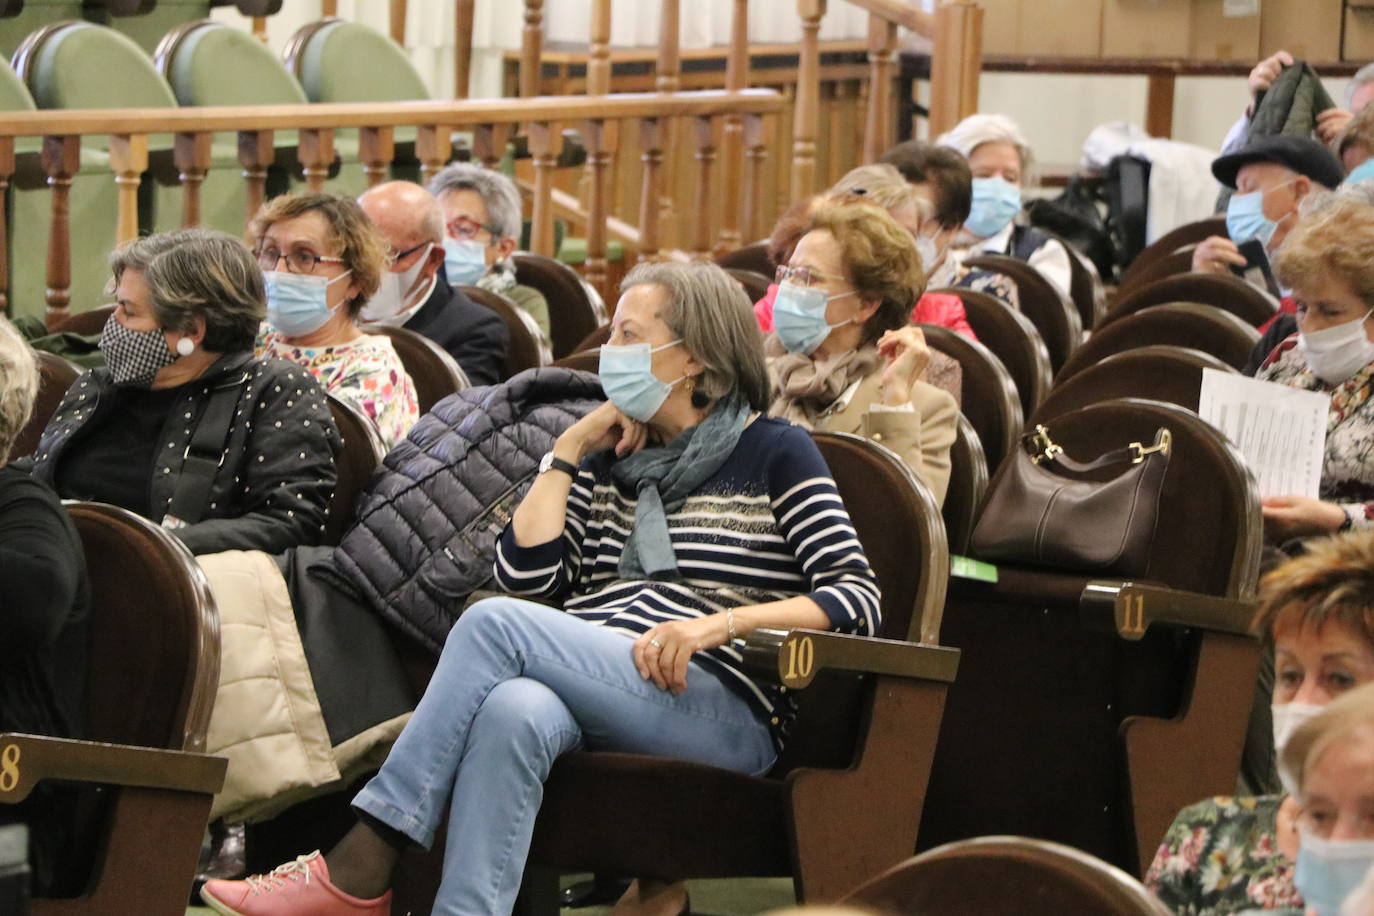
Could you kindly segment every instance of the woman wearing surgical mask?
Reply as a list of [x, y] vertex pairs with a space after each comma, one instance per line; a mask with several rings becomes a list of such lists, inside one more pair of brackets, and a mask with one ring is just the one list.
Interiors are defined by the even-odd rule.
[[1016, 221], [1022, 209], [1022, 189], [1031, 160], [1030, 148], [1016, 123], [1004, 115], [975, 114], [965, 119], [937, 140], [937, 144], [954, 149], [967, 159], [972, 175], [972, 204], [964, 229], [972, 241], [966, 248], [969, 253], [1003, 254], [1025, 261], [1036, 268], [1066, 296], [1070, 293], [1072, 273], [1069, 253], [1061, 242], [1034, 228]]
[[1374, 384], [1374, 321], [1369, 320], [1374, 304], [1374, 264], [1367, 253], [1374, 249], [1374, 207], [1355, 195], [1339, 194], [1314, 209], [1296, 224], [1278, 253], [1274, 266], [1279, 281], [1292, 289], [1299, 331], [1277, 346], [1256, 374], [1258, 378], [1331, 396], [1319, 498], [1284, 494], [1264, 499], [1263, 509], [1267, 535], [1276, 542], [1374, 525]]
[[[518, 891], [545, 779], [558, 756], [579, 748], [665, 756], [746, 773], [766, 773], [776, 759], [794, 713], [782, 692], [742, 664], [741, 640], [759, 627], [806, 627], [872, 635], [880, 627], [878, 587], [825, 463], [808, 433], [763, 414], [769, 392], [761, 341], [744, 292], [714, 264], [639, 264], [625, 280], [599, 373], [609, 400], [561, 433], [499, 542], [494, 576], [508, 596], [486, 599], [465, 610], [451, 631], [429, 687], [379, 773], [352, 801], [362, 820], [331, 853], [303, 855], [263, 880], [207, 883], [202, 895], [222, 914], [388, 913], [392, 869], [408, 844], [430, 846], [444, 829], [448, 856], [434, 912], [510, 914]], [[640, 881], [618, 912], [686, 911], [683, 885]]]
[[1182, 810], [1167, 833], [1146, 876], [1146, 885], [1176, 913], [1206, 916], [1272, 909], [1302, 908], [1301, 895], [1294, 883], [1294, 865], [1298, 861], [1297, 774], [1285, 761], [1284, 752], [1301, 726], [1346, 692], [1374, 680], [1374, 531], [1312, 541], [1308, 552], [1277, 567], [1261, 581], [1261, 603], [1254, 627], [1273, 643], [1275, 671], [1272, 703], [1274, 743], [1285, 793], [1251, 798], [1214, 798]]
[[253, 356], [253, 344], [265, 311], [263, 275], [240, 240], [205, 230], [181, 230], [137, 239], [122, 246], [110, 256], [116, 306], [100, 338], [106, 365], [77, 378], [45, 429], [30, 464], [33, 473], [65, 498], [113, 503], [163, 526], [197, 555], [240, 549], [277, 552], [319, 542], [336, 477], [333, 456], [342, 447], [319, 386], [292, 362]]
[[958, 408], [952, 395], [922, 380], [931, 353], [920, 330], [908, 323], [912, 308], [924, 288], [925, 279], [911, 235], [884, 210], [865, 203], [830, 201], [817, 207], [788, 264], [777, 271], [778, 290], [773, 311], [774, 333], [767, 342], [774, 394], [769, 412], [809, 428], [861, 434], [894, 449], [931, 490], [938, 504], [943, 501], [950, 474], [950, 450], [956, 435]]
[[358, 326], [359, 313], [376, 290], [387, 267], [387, 249], [356, 201], [324, 191], [274, 197], [259, 211], [250, 228], [254, 254], [265, 276], [267, 293], [267, 331], [259, 351], [303, 365], [328, 392], [372, 419], [388, 447], [400, 441], [420, 416], [414, 387], [388, 337], [363, 333]]
[[510, 257], [517, 248], [523, 225], [521, 199], [514, 183], [501, 173], [469, 163], [454, 163], [441, 171], [429, 182], [428, 189], [441, 204], [445, 226], [445, 272], [450, 284], [476, 286], [505, 296], [534, 320], [546, 344], [550, 333], [549, 303], [538, 290], [516, 282], [514, 265]]
[[1367, 106], [1358, 112], [1342, 132], [1337, 142], [1336, 149], [1342, 167], [1346, 172], [1344, 185], [1374, 179], [1374, 106]]

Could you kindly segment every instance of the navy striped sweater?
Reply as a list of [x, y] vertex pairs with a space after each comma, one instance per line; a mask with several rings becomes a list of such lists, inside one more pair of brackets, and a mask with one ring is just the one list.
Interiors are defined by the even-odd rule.
[[[526, 548], [516, 544], [512, 526], [508, 526], [497, 548], [496, 581], [511, 594], [558, 599], [569, 614], [637, 636], [660, 623], [703, 616], [737, 607], [808, 595], [825, 611], [834, 630], [874, 636], [880, 625], [880, 592], [828, 469], [807, 432], [784, 421], [759, 417], [743, 431], [736, 448], [717, 472], [667, 518], [681, 581], [622, 580], [617, 566], [635, 515], [636, 494], [619, 488], [611, 479], [612, 455], [609, 451], [587, 457], [571, 489], [562, 538]], [[738, 645], [728, 644], [696, 654], [696, 658], [755, 703], [770, 721], [780, 741], [791, 711], [774, 686], [755, 683], [744, 670]]]

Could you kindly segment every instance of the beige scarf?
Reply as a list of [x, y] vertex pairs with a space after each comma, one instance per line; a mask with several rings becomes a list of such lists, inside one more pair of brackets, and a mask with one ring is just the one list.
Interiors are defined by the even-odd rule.
[[773, 335], [767, 342], [775, 381], [774, 395], [769, 414], [811, 429], [851, 385], [869, 375], [881, 365], [882, 359], [874, 345], [866, 346], [824, 361], [815, 360], [810, 355], [785, 353]]

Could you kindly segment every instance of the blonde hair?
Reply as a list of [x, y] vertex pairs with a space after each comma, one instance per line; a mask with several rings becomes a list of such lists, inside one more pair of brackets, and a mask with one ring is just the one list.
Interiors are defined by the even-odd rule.
[[11, 448], [31, 416], [39, 382], [36, 359], [29, 345], [7, 319], [0, 317], [0, 467], [8, 461]]
[[1339, 623], [1366, 642], [1374, 652], [1374, 529], [1307, 541], [1305, 553], [1276, 567], [1261, 579], [1261, 598], [1253, 629], [1259, 635], [1272, 637], [1286, 631], [1319, 630], [1329, 622]]
[[925, 289], [926, 277], [912, 236], [892, 218], [886, 210], [867, 202], [854, 202], [852, 198], [845, 201], [825, 201], [812, 212], [807, 231], [826, 231], [834, 237], [841, 250], [841, 260], [857, 293], [862, 300], [879, 302], [877, 310], [864, 326], [864, 344], [872, 343], [885, 332], [908, 324], [912, 310]]
[[887, 164], [870, 164], [853, 169], [840, 179], [827, 193], [827, 197], [836, 198], [852, 196], [860, 196], [891, 212], [910, 205], [916, 209], [919, 222], [924, 223], [933, 217], [933, 204], [910, 183], [903, 176], [894, 166]]
[[1309, 771], [1320, 759], [1322, 754], [1332, 746], [1361, 732], [1367, 732], [1374, 738], [1374, 683], [1368, 683], [1347, 692], [1334, 700], [1319, 714], [1301, 725], [1292, 735], [1282, 751], [1282, 764], [1294, 777], [1300, 789], [1304, 788]]
[[1329, 275], [1346, 283], [1358, 298], [1369, 307], [1374, 307], [1374, 261], [1368, 255], [1374, 248], [1374, 207], [1354, 195], [1337, 194], [1317, 208], [1300, 218], [1279, 249], [1274, 264], [1278, 279], [1284, 286], [1308, 289]]
[[314, 212], [322, 214], [328, 228], [327, 241], [338, 249], [345, 268], [352, 271], [349, 279], [359, 292], [348, 302], [350, 316], [355, 316], [379, 287], [382, 275], [389, 267], [388, 244], [381, 237], [356, 200], [337, 193], [307, 191], [279, 196], [265, 203], [253, 219], [249, 232], [250, 244], [256, 249], [267, 230], [276, 223]]
[[1366, 106], [1354, 115], [1341, 134], [1337, 143], [1337, 156], [1343, 159], [1345, 153], [1354, 147], [1362, 147], [1368, 155], [1374, 156], [1374, 107]]

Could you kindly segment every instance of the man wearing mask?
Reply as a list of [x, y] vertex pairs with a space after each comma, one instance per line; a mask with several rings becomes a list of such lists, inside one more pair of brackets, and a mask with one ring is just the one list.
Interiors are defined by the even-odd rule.
[[473, 385], [491, 385], [501, 381], [510, 334], [500, 317], [449, 285], [444, 266], [445, 258], [443, 222], [439, 203], [420, 185], [405, 181], [391, 181], [370, 189], [358, 198], [360, 206], [390, 246], [393, 259], [376, 294], [365, 305], [360, 316], [362, 322], [404, 327], [431, 339], [453, 355]]

